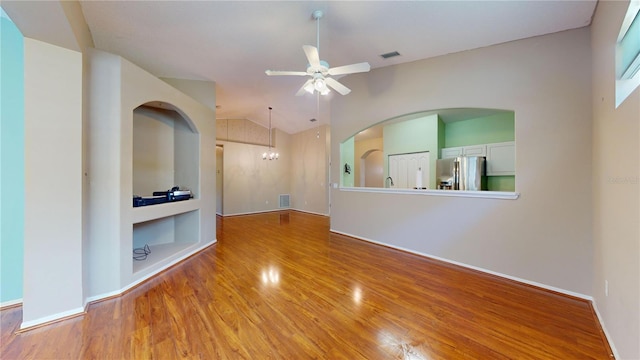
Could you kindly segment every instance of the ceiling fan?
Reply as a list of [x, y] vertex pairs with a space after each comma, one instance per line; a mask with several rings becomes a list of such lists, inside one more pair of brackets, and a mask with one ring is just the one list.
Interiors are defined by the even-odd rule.
[[308, 76], [310, 77], [303, 85], [295, 95], [300, 96], [307, 92], [312, 93], [316, 91], [323, 95], [327, 95], [330, 91], [329, 87], [332, 88], [342, 95], [347, 95], [351, 90], [330, 76], [344, 75], [353, 73], [368, 72], [371, 66], [366, 62], [342, 66], [331, 68], [326, 61], [320, 60], [319, 55], [319, 20], [323, 17], [323, 13], [320, 9], [313, 12], [312, 16], [317, 22], [317, 47], [309, 45], [304, 45], [303, 49], [307, 58], [308, 63], [306, 71], [286, 71], [266, 70], [265, 73], [270, 76], [288, 75], [291, 76]]

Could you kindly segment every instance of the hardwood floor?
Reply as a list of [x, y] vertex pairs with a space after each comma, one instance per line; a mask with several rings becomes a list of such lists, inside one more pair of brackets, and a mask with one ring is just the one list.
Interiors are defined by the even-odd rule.
[[86, 315], [15, 335], [21, 320], [21, 307], [0, 311], [2, 359], [163, 359], [186, 358], [217, 359], [572, 359], [610, 359], [610, 352], [588, 301], [577, 299], [329, 232], [329, 218], [292, 211], [218, 219], [218, 243], [120, 297], [91, 304]]

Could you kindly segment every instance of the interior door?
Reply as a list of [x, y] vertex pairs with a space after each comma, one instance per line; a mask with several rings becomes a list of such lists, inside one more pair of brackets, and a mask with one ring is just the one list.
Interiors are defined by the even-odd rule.
[[422, 187], [429, 188], [430, 170], [430, 153], [428, 151], [424, 152], [388, 155], [389, 176], [392, 178], [394, 185], [389, 187], [396, 188], [415, 188], [418, 181], [422, 182]]

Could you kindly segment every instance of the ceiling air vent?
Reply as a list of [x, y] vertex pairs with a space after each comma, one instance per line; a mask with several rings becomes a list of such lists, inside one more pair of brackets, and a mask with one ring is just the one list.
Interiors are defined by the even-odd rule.
[[394, 51], [392, 52], [387, 53], [380, 55], [380, 56], [385, 59], [386, 59], [401, 55], [398, 53], [400, 52]]

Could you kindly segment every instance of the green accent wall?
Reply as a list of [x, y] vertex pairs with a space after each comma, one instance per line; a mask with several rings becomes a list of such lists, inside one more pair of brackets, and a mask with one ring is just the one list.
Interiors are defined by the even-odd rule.
[[0, 8], [0, 119], [0, 257], [0, 303], [14, 301], [22, 299], [23, 277], [24, 237], [24, 196], [25, 192], [24, 161], [24, 49], [23, 36], [12, 21], [4, 13]]
[[407, 120], [384, 126], [383, 131], [383, 159], [384, 178], [388, 177], [388, 155], [401, 154], [430, 151], [430, 173], [429, 188], [434, 190], [435, 186], [436, 162], [441, 147], [438, 140], [440, 133], [438, 126], [441, 122], [438, 115], [434, 114], [428, 116]]
[[[355, 153], [355, 137], [351, 137], [341, 144], [340, 155], [341, 153], [340, 160], [341, 158], [340, 169], [342, 182], [341, 186], [348, 187], [354, 187], [355, 171], [354, 159]], [[344, 165], [348, 163], [352, 170], [350, 174], [346, 174], [344, 171]]]
[[466, 120], [447, 123], [445, 125], [444, 148], [472, 145], [513, 141], [515, 140], [515, 116], [514, 112], [505, 112], [500, 114]]
[[515, 192], [515, 176], [487, 176], [487, 190], [492, 191], [500, 191]]
[[[483, 117], [447, 123], [445, 125], [444, 147], [453, 147], [513, 141], [515, 141], [515, 114], [512, 110], [499, 114]], [[515, 176], [487, 176], [487, 189], [490, 191], [515, 191]]]

